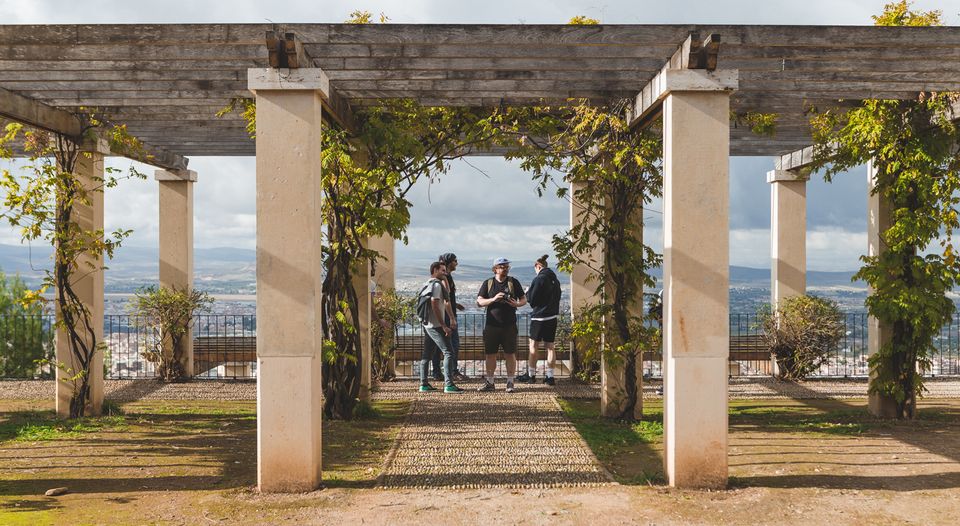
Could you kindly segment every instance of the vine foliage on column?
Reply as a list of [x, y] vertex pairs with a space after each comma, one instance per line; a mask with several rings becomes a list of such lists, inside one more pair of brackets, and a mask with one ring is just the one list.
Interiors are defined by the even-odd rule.
[[[606, 106], [593, 105], [583, 100], [573, 100], [569, 106], [511, 109], [503, 117], [506, 138], [517, 144], [506, 158], [519, 160], [522, 168], [533, 173], [541, 194], [554, 185], [558, 197], [570, 199], [568, 185], [580, 182], [573, 198], [584, 207], [581, 223], [552, 239], [561, 270], [569, 272], [576, 265], [587, 265], [596, 277], [596, 293], [603, 301], [580, 312], [573, 326], [573, 336], [589, 336], [601, 328], [604, 358], [610, 365], [625, 370], [625, 383], [618, 418], [632, 421], [638, 404], [642, 407], [642, 397], [637, 388], [636, 367], [645, 350], [653, 350], [658, 341], [656, 330], [646, 326], [642, 314], [642, 288], [656, 286], [650, 270], [661, 265], [662, 257], [642, 242], [642, 216], [643, 206], [662, 194], [662, 138], [656, 130], [631, 131], [624, 117], [625, 101]], [[597, 242], [604, 247], [602, 260], [598, 261], [592, 256]]]
[[[858, 106], [845, 112], [828, 111], [817, 114], [811, 120], [814, 133], [816, 168], [824, 168], [825, 180], [871, 161], [875, 172], [875, 184], [871, 191], [890, 206], [891, 226], [880, 233], [881, 250], [877, 255], [861, 257], [863, 265], [854, 278], [867, 282], [873, 290], [866, 302], [869, 313], [892, 330], [892, 339], [868, 360], [873, 375], [869, 388], [871, 393], [891, 398], [896, 404], [896, 418], [914, 418], [917, 398], [925, 390], [921, 371], [931, 366], [929, 357], [942, 326], [952, 318], [956, 306], [946, 294], [960, 283], [960, 263], [952, 243], [952, 235], [959, 226], [958, 209], [960, 202], [960, 136], [954, 121], [958, 116], [953, 109], [959, 99], [957, 93], [921, 93], [913, 100], [865, 100]], [[886, 5], [883, 14], [873, 17], [876, 25], [917, 26], [940, 25], [940, 12], [913, 12], [906, 1]]]
[[323, 251], [325, 273], [322, 302], [323, 352], [324, 413], [329, 418], [351, 419], [360, 389], [360, 370], [371, 365], [363, 363], [358, 330], [359, 318], [357, 295], [368, 292], [355, 290], [351, 276], [359, 269], [366, 269], [366, 263], [379, 257], [379, 253], [364, 247], [365, 240], [386, 234], [407, 243], [406, 229], [410, 221], [410, 204], [406, 197], [416, 181], [432, 181], [449, 170], [449, 162], [489, 146], [499, 130], [493, 126], [490, 114], [459, 108], [428, 108], [411, 101], [392, 101], [359, 113], [360, 129], [354, 137], [333, 129], [324, 130], [322, 159], [323, 217], [326, 229]]
[[[56, 325], [67, 337], [73, 364], [59, 362], [55, 364], [63, 373], [61, 380], [70, 384], [72, 393], [69, 410], [69, 418], [83, 417], [90, 402], [90, 376], [95, 353], [104, 351], [105, 343], [97, 340], [89, 309], [73, 289], [77, 279], [89, 273], [104, 270], [103, 258], [112, 258], [115, 251], [132, 230], [119, 229], [106, 236], [102, 229], [86, 229], [77, 221], [78, 207], [91, 206], [91, 195], [118, 184], [117, 169], [104, 168], [106, 176], [89, 180], [75, 172], [80, 158], [91, 154], [83, 152], [76, 140], [61, 135], [27, 129], [16, 123], [7, 125], [0, 139], [0, 159], [13, 160], [16, 147], [27, 158], [20, 170], [3, 169], [0, 188], [5, 193], [1, 217], [20, 232], [22, 241], [29, 243], [40, 239], [53, 247], [52, 268], [44, 268], [44, 278], [37, 289], [27, 291], [22, 301], [26, 304], [52, 303], [58, 313]], [[121, 151], [140, 158], [145, 158], [140, 142], [128, 134], [124, 126], [109, 126], [93, 117], [87, 117], [83, 135], [85, 140], [97, 140], [103, 133], [114, 151]], [[131, 165], [126, 177], [146, 178]], [[52, 299], [44, 294], [51, 290], [54, 294]]]

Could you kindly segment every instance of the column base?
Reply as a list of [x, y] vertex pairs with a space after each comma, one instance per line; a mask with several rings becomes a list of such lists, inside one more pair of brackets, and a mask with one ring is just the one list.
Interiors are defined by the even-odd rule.
[[664, 465], [669, 485], [673, 487], [715, 489], [726, 488], [728, 480], [727, 441], [728, 429], [727, 357], [683, 357], [679, 358], [668, 358], [666, 367], [664, 409], [665, 450]]
[[[601, 416], [608, 418], [618, 418], [626, 408], [626, 377], [623, 365], [616, 367], [611, 367], [602, 358], [601, 389]], [[642, 361], [638, 356], [638, 362], [635, 368], [636, 374], [636, 381], [637, 399], [632, 416], [635, 420], [642, 418], [643, 408], [642, 386], [643, 382], [642, 371]]]
[[322, 463], [321, 458], [321, 427], [322, 405], [321, 360], [313, 357], [258, 357], [257, 394], [258, 487], [261, 492], [288, 493], [299, 493], [313, 491], [321, 486]]
[[897, 406], [896, 401], [893, 397], [874, 393], [868, 395], [868, 409], [871, 415], [880, 418], [892, 419], [897, 418]]

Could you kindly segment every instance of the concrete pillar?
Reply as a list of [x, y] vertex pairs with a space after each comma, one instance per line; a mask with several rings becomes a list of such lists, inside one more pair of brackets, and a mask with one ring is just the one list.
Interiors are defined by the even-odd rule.
[[[582, 309], [591, 305], [597, 305], [602, 301], [597, 289], [599, 282], [597, 276], [597, 269], [602, 265], [603, 257], [603, 248], [601, 242], [594, 241], [590, 244], [595, 248], [591, 256], [593, 265], [581, 264], [575, 264], [571, 272], [571, 319], [575, 320]], [[570, 187], [570, 206], [571, 228], [583, 221], [588, 221], [589, 217], [586, 208], [576, 197], [577, 193], [587, 183], [573, 182]], [[577, 353], [582, 355], [585, 349], [573, 349]], [[574, 359], [571, 357], [571, 367], [574, 367]]]
[[[373, 278], [378, 292], [383, 293], [396, 288], [395, 277], [395, 240], [390, 236], [386, 235], [382, 235], [369, 239], [369, 248], [378, 251], [382, 257], [375, 262], [375, 272]], [[396, 376], [396, 360], [394, 356], [388, 363], [387, 368], [387, 372], [392, 376]]]
[[806, 278], [806, 186], [809, 176], [795, 171], [775, 170], [767, 173], [767, 180], [771, 185], [771, 301], [776, 306], [783, 298], [805, 294]]
[[[767, 173], [767, 181], [771, 186], [771, 303], [775, 308], [787, 297], [805, 294], [806, 280], [806, 184], [809, 178], [809, 173], [793, 170], [774, 170]], [[771, 371], [774, 376], [778, 375], [778, 367], [775, 357], [771, 355]]]
[[[87, 191], [87, 204], [75, 200], [72, 219], [86, 232], [104, 229], [104, 196], [103, 192], [104, 158], [111, 151], [106, 141], [97, 139], [89, 141], [82, 145], [74, 169], [79, 182]], [[88, 331], [81, 322], [77, 328], [89, 348], [103, 344], [104, 310], [104, 276], [102, 254], [83, 256], [79, 259], [77, 268], [71, 278], [71, 284], [74, 292], [89, 311], [90, 326]], [[56, 338], [56, 359], [69, 370], [56, 369], [56, 413], [62, 417], [69, 416], [71, 400], [76, 383], [70, 379], [81, 367], [70, 347], [67, 331], [58, 328]], [[101, 415], [104, 397], [103, 350], [95, 349], [89, 368], [89, 399], [85, 415]], [[58, 308], [57, 315], [59, 320], [61, 314]]]
[[[193, 269], [194, 259], [193, 236], [193, 186], [197, 179], [197, 172], [190, 170], [171, 171], [165, 170], [156, 170], [155, 177], [159, 184], [159, 282], [161, 287], [189, 292], [193, 287]], [[193, 362], [193, 336], [191, 327], [187, 327], [187, 331], [183, 338], [184, 353], [182, 363], [188, 377], [195, 374]], [[172, 355], [172, 348], [163, 350], [165, 354]]]
[[279, 70], [275, 69], [250, 69], [247, 85], [256, 95], [257, 282], [257, 352], [258, 366], [257, 391], [258, 487], [262, 492], [308, 492], [321, 485], [321, 425], [322, 403], [321, 376], [321, 249], [322, 227], [321, 204], [321, 96], [328, 83], [320, 69]]
[[384, 292], [395, 288], [395, 241], [390, 235], [383, 235], [374, 237], [369, 240], [369, 248], [377, 251], [381, 254], [382, 258], [377, 260], [375, 266], [375, 274], [373, 278], [377, 286], [377, 291]]
[[670, 486], [689, 488], [723, 488], [728, 478], [727, 449], [727, 366], [729, 347], [729, 90], [737, 86], [735, 82], [718, 86], [718, 91], [669, 91], [663, 104], [664, 173], [663, 194], [664, 222], [664, 344], [665, 377], [664, 426], [665, 472]]
[[[607, 417], [617, 417], [621, 415], [626, 407], [626, 371], [624, 363], [612, 364], [602, 357], [601, 364], [601, 415]], [[642, 396], [643, 378], [643, 358], [641, 350], [637, 356], [634, 368], [637, 394], [637, 401], [632, 413], [633, 418], [640, 419], [643, 413], [643, 400]], [[640, 317], [644, 316], [643, 291], [641, 286], [637, 296], [629, 299], [628, 311], [630, 315]], [[631, 222], [634, 226], [637, 241], [642, 243], [643, 237], [643, 209], [641, 204]], [[612, 301], [613, 287], [609, 286], [607, 293], [607, 301]], [[606, 320], [607, 327], [613, 328], [613, 320]]]
[[[888, 200], [873, 192], [877, 175], [875, 166], [871, 161], [868, 165], [868, 239], [867, 256], [878, 256], [887, 249], [881, 235], [888, 230], [892, 223], [891, 205]], [[871, 356], [878, 352], [882, 346], [888, 344], [892, 341], [893, 329], [888, 323], [881, 323], [876, 317], [868, 316], [868, 355]], [[868, 409], [872, 415], [884, 418], [893, 418], [897, 417], [896, 402], [893, 397], [875, 393], [868, 395]], [[871, 380], [874, 372], [870, 370]]]
[[370, 262], [364, 262], [363, 264], [357, 265], [352, 274], [352, 282], [357, 295], [358, 313], [359, 318], [357, 323], [361, 347], [360, 372], [360, 386], [359, 397], [361, 401], [369, 402], [372, 385], [372, 339], [371, 330], [372, 304], [370, 292]]

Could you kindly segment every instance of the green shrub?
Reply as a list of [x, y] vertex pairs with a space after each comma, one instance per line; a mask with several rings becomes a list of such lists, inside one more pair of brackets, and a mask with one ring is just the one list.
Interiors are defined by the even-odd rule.
[[782, 380], [801, 380], [817, 369], [827, 357], [829, 353], [837, 347], [845, 333], [844, 317], [836, 303], [830, 300], [808, 295], [785, 298], [775, 311], [768, 304], [760, 309], [759, 316], [763, 332], [762, 337], [771, 352], [775, 355], [778, 366], [777, 377]]
[[41, 363], [50, 363], [54, 358], [54, 329], [43, 324], [43, 306], [39, 303], [23, 304], [22, 299], [29, 290], [18, 274], [10, 279], [0, 270], [0, 378], [53, 378], [53, 368], [43, 368]]

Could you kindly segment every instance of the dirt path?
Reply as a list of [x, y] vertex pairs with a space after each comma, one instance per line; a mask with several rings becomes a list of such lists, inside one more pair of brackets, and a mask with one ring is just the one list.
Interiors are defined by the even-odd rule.
[[576, 430], [563, 413], [551, 392], [530, 390], [506, 394], [502, 389], [492, 392], [477, 393], [477, 382], [461, 384], [468, 390], [461, 394], [419, 393], [413, 402], [410, 415], [391, 453], [380, 482], [383, 487], [433, 487], [478, 488], [486, 487], [535, 488], [595, 485], [611, 482]]
[[[660, 485], [604, 485], [593, 487], [512, 489], [502, 488], [458, 489], [370, 489], [376, 469], [364, 480], [345, 477], [338, 487], [299, 495], [261, 495], [256, 492], [255, 405], [251, 402], [143, 402], [129, 406], [124, 427], [83, 432], [81, 436], [52, 440], [0, 441], [0, 525], [88, 524], [221, 524], [226, 525], [293, 524], [444, 524], [597, 525], [616, 524], [871, 524], [956, 524], [960, 513], [960, 400], [927, 401], [920, 406], [925, 419], [914, 423], [879, 423], [864, 415], [865, 400], [748, 401], [732, 406], [730, 434], [730, 488], [722, 491], [679, 491]], [[538, 437], [534, 429], [521, 428], [513, 435], [503, 434], [501, 451], [509, 467]], [[356, 435], [325, 433], [325, 446], [367, 450], [385, 439], [379, 434]], [[0, 423], [14, 413], [45, 408], [46, 401], [0, 401]], [[59, 497], [43, 497], [46, 488], [68, 485], [72, 492]], [[327, 482], [340, 466], [325, 461]], [[661, 455], [654, 443], [650, 455]], [[637, 457], [646, 453], [636, 446]]]

